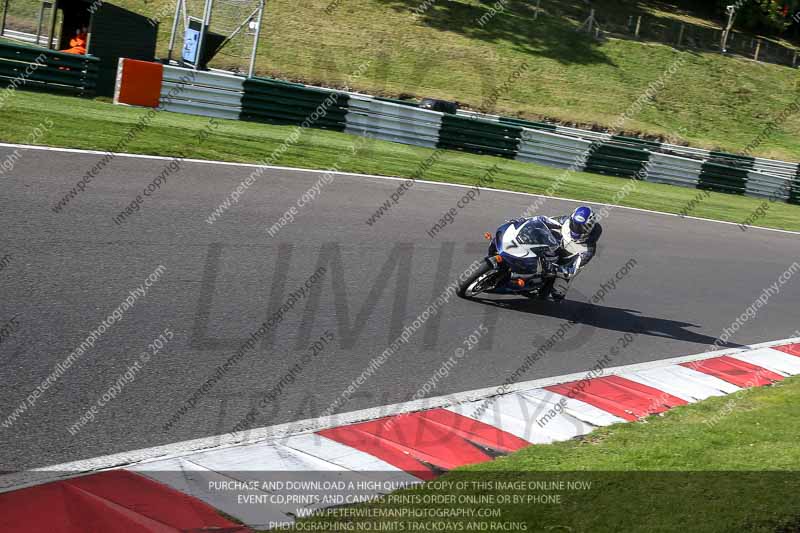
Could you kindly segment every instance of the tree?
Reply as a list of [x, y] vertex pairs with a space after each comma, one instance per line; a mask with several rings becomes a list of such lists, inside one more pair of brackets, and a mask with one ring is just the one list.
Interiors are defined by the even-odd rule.
[[744, 1], [716, 0], [718, 14], [727, 19], [726, 9], [728, 5], [737, 5], [735, 27], [742, 30], [767, 34], [774, 34], [781, 33], [792, 24], [792, 17], [800, 8], [800, 0], [748, 0]]

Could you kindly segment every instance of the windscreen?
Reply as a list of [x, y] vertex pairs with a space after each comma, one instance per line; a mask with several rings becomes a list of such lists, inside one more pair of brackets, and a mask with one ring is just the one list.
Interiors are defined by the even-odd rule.
[[557, 247], [559, 244], [549, 228], [543, 222], [536, 220], [532, 220], [525, 224], [518, 234], [516, 239], [519, 244], [532, 245], [539, 245]]

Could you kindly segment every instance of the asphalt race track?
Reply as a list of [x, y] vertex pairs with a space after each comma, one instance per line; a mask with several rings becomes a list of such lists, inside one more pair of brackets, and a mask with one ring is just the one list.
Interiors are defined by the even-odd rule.
[[[335, 337], [250, 426], [257, 427], [318, 416], [461, 271], [485, 253], [484, 233], [523, 211], [536, 197], [485, 190], [433, 239], [426, 232], [467, 192], [465, 188], [418, 182], [372, 227], [365, 222], [397, 188], [401, 181], [340, 175], [273, 237], [266, 232], [323, 174], [288, 170], [269, 170], [212, 226], [205, 218], [253, 169], [249, 167], [186, 162], [131, 218], [119, 225], [112, 221], [170, 161], [118, 156], [58, 214], [51, 209], [102, 155], [21, 149], [13, 170], [2, 175], [0, 257], [10, 256], [0, 271], [0, 326], [13, 319], [19, 325], [0, 344], [0, 422], [4, 420], [159, 265], [166, 267], [161, 278], [23, 413], [10, 427], [0, 426], [0, 471], [18, 470], [229, 432], [264, 392], [275, 387], [313, 341], [329, 331]], [[611, 361], [615, 366], [707, 351], [710, 344], [800, 256], [798, 235], [754, 229], [743, 232], [737, 226], [618, 208], [606, 218], [599, 256], [575, 282], [571, 301], [558, 305], [498, 296], [484, 303], [453, 299], [362, 385], [340, 412], [407, 401], [481, 323], [491, 333], [430, 392], [433, 397], [500, 384], [519, 367], [523, 358], [571, 318], [578, 324], [522, 378], [526, 380], [587, 370], [628, 332], [634, 341]], [[731, 338], [733, 345], [787, 338], [796, 330], [800, 280], [792, 280]], [[328, 268], [322, 280], [169, 429], [164, 428], [180, 407], [320, 265]], [[68, 430], [166, 328], [175, 335], [75, 436]], [[596, 306], [586, 302], [632, 258], [636, 262]], [[555, 215], [571, 211], [575, 203], [547, 199], [542, 212]], [[0, 161], [14, 151], [0, 146]]]

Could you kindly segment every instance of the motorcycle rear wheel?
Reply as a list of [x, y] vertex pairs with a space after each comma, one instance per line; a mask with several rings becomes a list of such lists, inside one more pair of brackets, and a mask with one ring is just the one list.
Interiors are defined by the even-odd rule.
[[481, 293], [496, 287], [496, 277], [501, 274], [486, 260], [481, 266], [472, 276], [459, 285], [457, 292], [458, 296], [465, 298], [471, 298], [476, 296]]

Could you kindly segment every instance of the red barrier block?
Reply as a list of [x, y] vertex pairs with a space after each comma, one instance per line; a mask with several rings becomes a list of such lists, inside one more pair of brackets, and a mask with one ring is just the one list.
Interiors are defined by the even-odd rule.
[[626, 420], [632, 421], [646, 416], [663, 412], [675, 406], [685, 405], [689, 402], [662, 391], [618, 376], [607, 376], [597, 378], [567, 383], [544, 388], [564, 396], [582, 401]]
[[713, 376], [743, 388], [768, 385], [776, 381], [781, 381], [783, 376], [756, 365], [726, 356], [691, 362], [682, 363], [681, 366]]
[[319, 431], [320, 435], [367, 453], [422, 479], [429, 480], [448, 470], [464, 465], [490, 461], [496, 454], [517, 450], [530, 444], [525, 440], [483, 423], [443, 409], [387, 417], [376, 420]]
[[248, 533], [250, 529], [225, 519], [212, 506], [138, 474], [123, 470], [114, 470], [37, 486], [7, 493], [0, 494], [0, 531], [7, 533], [167, 533], [213, 531], [229, 533]]
[[121, 58], [119, 64], [115, 92], [114, 103], [142, 106], [155, 108], [159, 106], [163, 75], [163, 65], [158, 63]]

